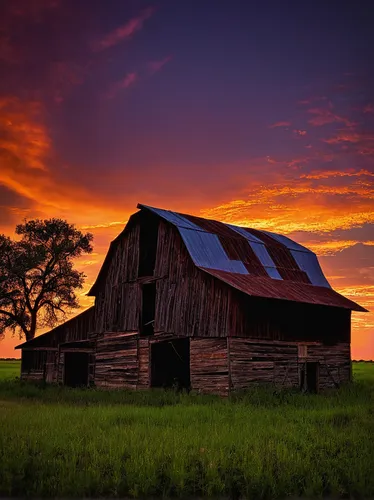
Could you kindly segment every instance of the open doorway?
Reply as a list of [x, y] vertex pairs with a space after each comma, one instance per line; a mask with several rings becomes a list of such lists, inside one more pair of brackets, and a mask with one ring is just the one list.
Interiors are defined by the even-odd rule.
[[64, 380], [64, 384], [71, 387], [88, 386], [88, 354], [83, 352], [66, 352], [65, 355]]
[[300, 377], [300, 389], [305, 392], [318, 393], [318, 366], [319, 368], [318, 362], [306, 362], [301, 366]]
[[179, 389], [190, 389], [190, 343], [187, 337], [182, 339], [178, 339], [151, 344], [151, 386], [169, 388], [173, 387]]

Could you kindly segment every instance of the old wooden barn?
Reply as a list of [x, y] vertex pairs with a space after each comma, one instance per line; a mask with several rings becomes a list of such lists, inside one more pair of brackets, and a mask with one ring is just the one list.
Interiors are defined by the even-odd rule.
[[260, 383], [272, 383], [282, 387], [294, 387], [314, 391], [348, 382], [351, 378], [350, 342], [351, 338], [351, 311], [365, 311], [362, 307], [334, 291], [327, 281], [313, 252], [284, 236], [142, 205], [138, 205], [139, 211], [132, 215], [122, 233], [112, 242], [96, 281], [88, 294], [95, 297], [94, 306], [47, 333], [17, 347], [22, 350], [21, 378], [72, 385], [93, 385], [104, 388], [125, 387], [135, 389], [178, 386], [206, 393], [226, 394]]

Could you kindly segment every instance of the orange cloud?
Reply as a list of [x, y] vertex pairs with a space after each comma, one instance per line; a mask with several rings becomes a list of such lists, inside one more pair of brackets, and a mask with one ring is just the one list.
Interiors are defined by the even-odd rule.
[[[62, 177], [62, 173], [67, 169], [50, 169], [49, 164], [57, 164], [49, 133], [43, 121], [43, 106], [37, 102], [25, 102], [13, 97], [0, 99], [0, 184], [8, 189], [29, 200], [32, 206], [32, 213], [41, 216], [55, 216], [67, 218], [79, 224], [81, 220], [88, 224], [98, 224], [105, 223], [109, 220], [119, 220], [118, 214], [119, 208], [108, 204], [108, 200], [98, 192], [94, 193], [80, 184], [72, 182], [68, 176]], [[123, 205], [121, 216], [126, 218], [131, 212], [130, 200], [127, 209]]]
[[291, 125], [291, 123], [287, 121], [280, 121], [278, 122], [277, 122], [269, 126], [269, 128], [283, 127], [287, 127]]
[[116, 45], [126, 39], [130, 38], [137, 32], [142, 29], [144, 22], [152, 16], [155, 11], [154, 7], [149, 7], [142, 11], [140, 15], [132, 19], [123, 25], [117, 28], [98, 41], [93, 44], [93, 49], [98, 51], [107, 49]]
[[319, 255], [334, 255], [338, 252], [351, 247], [359, 243], [363, 243], [369, 246], [374, 246], [374, 241], [372, 240], [356, 241], [358, 240], [335, 240], [331, 241], [322, 241], [318, 242], [312, 241], [307, 241], [303, 242], [304, 245], [312, 250]]
[[[12, 161], [16, 164], [15, 167], [30, 170], [47, 170], [44, 161], [50, 149], [50, 140], [43, 126], [37, 123], [34, 119], [41, 111], [41, 105], [38, 101], [25, 104], [13, 97], [0, 98], [0, 123], [1, 135], [0, 152], [2, 160], [5, 164]], [[2, 172], [5, 175], [6, 165], [3, 165]]]
[[356, 177], [365, 176], [374, 177], [374, 173], [367, 170], [362, 169], [358, 171], [354, 171], [353, 169], [348, 171], [325, 170], [321, 170], [313, 171], [310, 173], [301, 175], [301, 178], [312, 179], [326, 179], [332, 177]]
[[374, 135], [363, 133], [345, 131], [341, 130], [335, 136], [330, 138], [324, 139], [324, 142], [331, 144], [349, 143], [356, 144], [361, 143], [363, 146], [372, 144], [374, 148]]

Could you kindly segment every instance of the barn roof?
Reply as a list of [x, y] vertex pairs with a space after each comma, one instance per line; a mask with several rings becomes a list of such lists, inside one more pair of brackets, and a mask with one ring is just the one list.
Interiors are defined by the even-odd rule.
[[[365, 311], [365, 309], [334, 291], [323, 274], [316, 255], [308, 249], [285, 236], [270, 232], [227, 224], [221, 222], [139, 204], [138, 208], [153, 213], [176, 226], [195, 265], [203, 271], [212, 275], [231, 286], [251, 296], [279, 299], [338, 307], [359, 311]], [[112, 244], [96, 282], [90, 290], [89, 295], [94, 295], [96, 286], [106, 272], [117, 237]]]

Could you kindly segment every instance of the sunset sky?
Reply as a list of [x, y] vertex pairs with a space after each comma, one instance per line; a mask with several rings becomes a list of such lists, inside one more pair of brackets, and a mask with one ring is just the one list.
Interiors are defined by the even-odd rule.
[[[374, 359], [374, 40], [373, 17], [363, 2], [348, 2], [309, 0], [301, 2], [222, 0], [103, 0], [0, 0], [0, 232], [12, 236], [16, 224], [27, 218], [61, 217], [94, 234], [94, 253], [80, 260], [78, 266], [88, 275], [80, 303], [86, 308], [92, 302], [85, 294], [94, 281], [112, 239], [120, 232], [138, 202], [242, 225], [283, 233], [315, 251], [333, 288], [373, 312], [353, 314], [352, 358]], [[0, 344], [0, 356], [20, 356], [13, 348], [20, 340], [9, 335]]]

